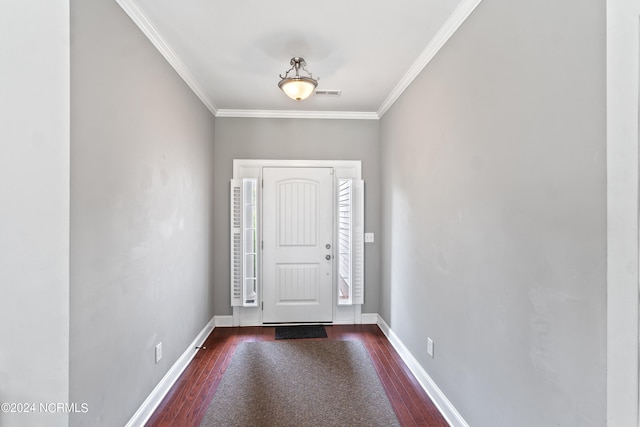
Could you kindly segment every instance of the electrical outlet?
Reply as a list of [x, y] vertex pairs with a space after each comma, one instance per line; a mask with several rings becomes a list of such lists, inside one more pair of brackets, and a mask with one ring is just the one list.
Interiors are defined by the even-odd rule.
[[373, 243], [374, 241], [374, 233], [364, 233], [364, 242], [367, 243]]
[[155, 347], [155, 362], [157, 365], [162, 358], [162, 344], [160, 341]]
[[432, 339], [428, 337], [427, 340], [427, 352], [429, 356], [433, 358], [434, 356], [434, 343]]

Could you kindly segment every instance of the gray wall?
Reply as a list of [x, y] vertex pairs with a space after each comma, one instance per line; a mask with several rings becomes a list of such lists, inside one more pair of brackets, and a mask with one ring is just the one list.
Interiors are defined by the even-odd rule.
[[[605, 1], [565, 1], [485, 0], [381, 120], [383, 233], [381, 314], [471, 426], [602, 426], [606, 424], [606, 209], [605, 126]], [[427, 336], [435, 340], [435, 359], [426, 354]]]
[[[365, 231], [379, 233], [379, 122], [367, 120], [328, 120], [216, 118], [215, 154], [214, 159], [215, 187], [215, 199], [228, 203], [229, 193], [229, 181], [232, 175], [232, 159], [358, 160], [362, 160], [362, 171], [365, 182]], [[229, 275], [229, 207], [216, 212], [214, 247], [215, 294], [215, 311], [216, 315], [231, 314]], [[363, 312], [377, 312], [379, 288], [379, 242], [365, 244], [365, 301]]]
[[[214, 118], [115, 2], [110, 0], [87, 1], [71, 0], [71, 119], [71, 201], [70, 400], [89, 403], [89, 413], [71, 416], [71, 425], [104, 426], [124, 425], [164, 375], [213, 315], [211, 252], [213, 201], [213, 154]], [[163, 342], [164, 357], [159, 364], [154, 364], [154, 346]]]
[[[0, 338], [0, 402], [29, 403], [67, 402], [69, 386], [69, 222], [69, 2], [58, 0], [10, 0], [4, 2], [0, 16], [0, 115]], [[4, 427], [41, 426], [67, 426], [68, 417], [65, 413], [43, 414], [37, 406], [35, 413], [0, 413], [0, 425]]]

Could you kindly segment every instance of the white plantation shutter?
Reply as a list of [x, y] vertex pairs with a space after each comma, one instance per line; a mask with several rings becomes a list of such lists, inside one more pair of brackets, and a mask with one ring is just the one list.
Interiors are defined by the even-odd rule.
[[364, 304], [364, 180], [354, 179], [352, 187], [352, 264], [351, 268], [353, 294], [352, 299], [352, 304]]
[[353, 181], [350, 179], [339, 179], [338, 182], [338, 269], [338, 304], [343, 305], [351, 305], [352, 303], [352, 234], [352, 199]]
[[243, 300], [242, 295], [243, 291], [242, 280], [243, 282], [242, 241], [242, 179], [232, 179], [230, 184], [231, 230], [231, 300], [231, 306], [242, 306]]
[[257, 212], [257, 178], [244, 178], [242, 179], [232, 179], [230, 184], [231, 230], [230, 242], [231, 248], [231, 306], [258, 306], [258, 300], [257, 290], [258, 272]]
[[356, 179], [338, 179], [338, 231], [338, 281], [337, 285], [338, 305], [344, 305], [363, 304], [364, 300], [364, 181]]

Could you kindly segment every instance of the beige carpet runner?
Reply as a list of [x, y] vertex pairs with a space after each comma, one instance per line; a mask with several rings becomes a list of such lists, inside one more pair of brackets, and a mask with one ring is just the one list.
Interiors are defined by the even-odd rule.
[[259, 426], [269, 427], [290, 426], [398, 426], [399, 424], [367, 351], [359, 341], [290, 341], [246, 342], [239, 345], [224, 375], [200, 427]]

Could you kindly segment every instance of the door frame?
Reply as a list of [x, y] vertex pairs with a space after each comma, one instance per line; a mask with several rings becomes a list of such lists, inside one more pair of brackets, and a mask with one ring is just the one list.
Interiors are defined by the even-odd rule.
[[[268, 167], [282, 168], [291, 167], [302, 168], [323, 167], [334, 168], [334, 179], [345, 178], [362, 179], [362, 162], [358, 160], [293, 160], [271, 159], [233, 159], [232, 179], [251, 178], [259, 179], [261, 190], [262, 174], [263, 168]], [[232, 326], [259, 326], [263, 324], [261, 304], [262, 300], [262, 266], [260, 262], [258, 281], [260, 307], [233, 307]], [[337, 305], [337, 298], [333, 298], [334, 302], [332, 306], [333, 312], [332, 318], [333, 324], [362, 324], [361, 304], [348, 305]], [[337, 263], [333, 264], [333, 292], [335, 297], [335, 282], [337, 275]], [[260, 190], [258, 198], [258, 210], [262, 213], [262, 194]], [[262, 215], [260, 215], [259, 226], [259, 236], [262, 241]], [[335, 229], [335, 217], [334, 220], [334, 233], [337, 233]], [[335, 242], [336, 234], [333, 235]]]

